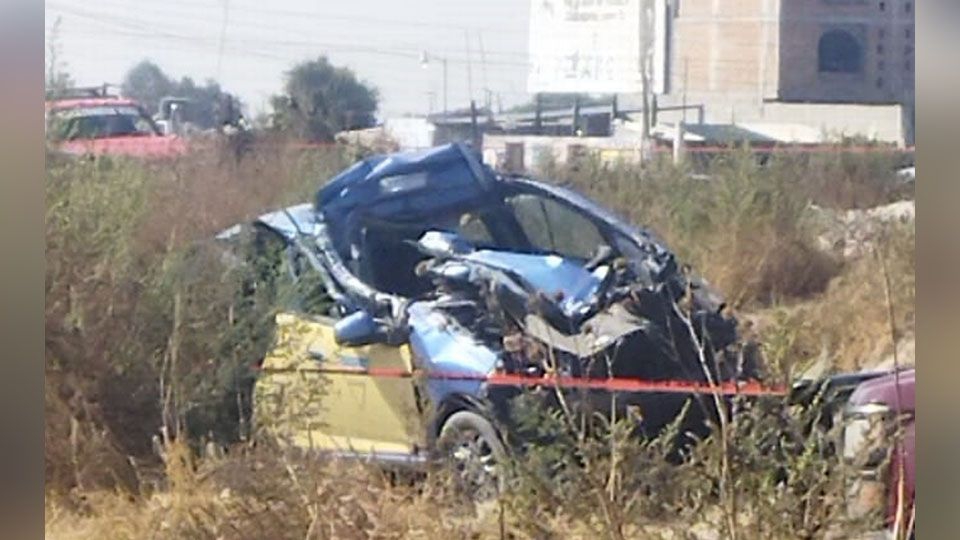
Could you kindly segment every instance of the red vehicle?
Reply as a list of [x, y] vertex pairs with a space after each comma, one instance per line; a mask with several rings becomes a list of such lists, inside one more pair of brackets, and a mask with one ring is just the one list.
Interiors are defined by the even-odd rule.
[[48, 136], [52, 139], [57, 150], [69, 154], [116, 155], [143, 158], [156, 158], [173, 157], [183, 154], [187, 149], [184, 140], [176, 136], [163, 134], [153, 120], [136, 101], [107, 93], [106, 88], [76, 89], [45, 103]]
[[901, 537], [912, 536], [914, 531], [915, 469], [915, 368], [893, 373], [861, 383], [850, 396], [845, 413], [843, 456], [855, 471], [849, 487], [848, 503], [852, 515], [861, 516], [877, 513], [883, 516], [887, 535], [896, 529], [909, 533]]

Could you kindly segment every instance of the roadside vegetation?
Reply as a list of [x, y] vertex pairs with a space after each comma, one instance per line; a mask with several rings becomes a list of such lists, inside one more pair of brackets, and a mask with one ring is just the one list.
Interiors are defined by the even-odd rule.
[[[276, 268], [229, 268], [206, 247], [217, 232], [272, 209], [309, 200], [318, 186], [357, 158], [356, 148], [292, 149], [279, 145], [258, 145], [239, 155], [228, 150], [191, 154], [173, 163], [151, 164], [104, 158], [92, 161], [48, 156], [46, 191], [45, 447], [48, 535], [52, 538], [465, 538], [697, 538], [822, 538], [829, 532], [845, 536], [865, 523], [848, 523], [842, 515], [842, 470], [831, 455], [832, 434], [802, 430], [812, 419], [776, 403], [756, 403], [724, 421], [725, 428], [671, 464], [672, 433], [652, 442], [629, 438], [626, 420], [606, 425], [587, 412], [567, 411], [551, 416], [527, 407], [528, 424], [554, 443], [531, 449], [511, 465], [517, 474], [501, 502], [477, 516], [452, 501], [440, 472], [423, 481], [406, 482], [377, 469], [302, 458], [263, 441], [251, 445], [243, 387], [252, 375], [249, 366], [268, 345], [279, 294], [264, 277]], [[587, 160], [569, 168], [544, 163], [549, 175], [659, 233], [678, 254], [724, 292], [749, 336], [760, 344], [768, 379], [780, 382], [818, 362], [824, 371], [854, 369], [879, 363], [913, 333], [915, 242], [912, 223], [892, 223], [879, 229], [865, 255], [850, 258], [820, 242], [823, 225], [811, 216], [810, 204], [833, 211], [867, 208], [913, 197], [910, 187], [896, 182], [894, 157], [874, 153], [774, 157], [761, 167], [751, 155], [732, 152], [704, 166], [707, 179], [663, 162], [645, 168]]]
[[870, 238], [864, 239], [861, 257], [847, 257], [832, 245], [821, 245], [833, 233], [811, 208], [839, 214], [913, 199], [913, 186], [900, 181], [894, 173], [902, 158], [896, 154], [839, 152], [813, 156], [777, 155], [761, 166], [751, 155], [735, 151], [715, 157], [711, 162], [677, 167], [663, 159], [644, 170], [628, 164], [606, 164], [589, 159], [568, 168], [548, 163], [539, 164], [546, 174], [610, 206], [637, 224], [647, 225], [722, 292], [729, 303], [759, 335], [790, 328], [790, 368], [804, 360], [821, 359], [832, 369], [848, 370], [876, 364], [892, 351], [885, 281], [887, 277], [898, 338], [913, 335], [915, 282], [914, 269], [915, 238], [912, 220], [876, 223]]

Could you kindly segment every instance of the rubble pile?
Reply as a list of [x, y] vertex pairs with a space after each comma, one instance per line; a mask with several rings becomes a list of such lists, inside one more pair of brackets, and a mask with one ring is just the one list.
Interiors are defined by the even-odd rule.
[[889, 226], [896, 224], [913, 224], [915, 215], [915, 200], [904, 200], [867, 209], [834, 210], [811, 205], [810, 209], [819, 234], [817, 240], [820, 248], [838, 255], [847, 260], [855, 259], [871, 253], [875, 246]]

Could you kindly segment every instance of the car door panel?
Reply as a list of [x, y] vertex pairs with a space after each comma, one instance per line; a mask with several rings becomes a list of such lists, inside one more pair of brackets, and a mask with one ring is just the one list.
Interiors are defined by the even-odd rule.
[[258, 424], [268, 427], [288, 443], [303, 448], [343, 452], [397, 454], [411, 454], [422, 439], [413, 383], [411, 354], [407, 345], [395, 346], [376, 344], [359, 347], [343, 347], [335, 343], [332, 319], [283, 312], [277, 316], [277, 344], [264, 361], [262, 375], [258, 385]]

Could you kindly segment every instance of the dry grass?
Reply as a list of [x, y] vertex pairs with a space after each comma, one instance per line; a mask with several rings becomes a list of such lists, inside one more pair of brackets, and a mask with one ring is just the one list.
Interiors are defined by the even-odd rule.
[[[912, 196], [912, 187], [899, 182], [894, 173], [899, 156], [836, 153], [822, 156], [782, 156], [760, 165], [747, 154], [732, 153], [715, 160], [706, 171], [710, 179], [692, 176], [690, 169], [660, 162], [644, 171], [632, 165], [606, 165], [589, 160], [572, 169], [554, 168], [553, 177], [600, 200], [631, 220], [652, 227], [684, 259], [716, 286], [745, 320], [755, 323], [752, 332], [762, 338], [783, 323], [796, 334], [791, 357], [801, 362], [821, 357], [830, 369], [852, 369], [879, 363], [892, 349], [882, 283], [881, 263], [873, 256], [850, 262], [820, 249], [816, 237], [821, 232], [809, 209], [811, 204], [840, 210], [883, 204]], [[893, 284], [896, 324], [900, 337], [912, 334], [914, 306], [914, 235], [912, 224], [892, 227], [878, 244], [881, 256], [888, 261]]]
[[[50, 162], [47, 181], [47, 219], [45, 443], [48, 535], [52, 538], [457, 538], [500, 537], [499, 511], [472, 520], [447, 502], [433, 484], [391, 484], [378, 470], [300, 459], [272, 449], [232, 446], [230, 455], [198, 458], [180, 443], [168, 446], [161, 460], [150, 441], [164, 423], [162, 390], [169, 391], [170, 419], [179, 418], [191, 439], [230, 440], [236, 412], [224, 404], [232, 400], [237, 366], [254, 358], [269, 336], [262, 321], [273, 306], [257, 304], [253, 319], [236, 320], [238, 280], [187, 248], [230, 225], [281, 205], [308, 200], [318, 185], [353, 159], [339, 150], [310, 154], [270, 145], [237, 159], [230, 151], [195, 155], [171, 164], [144, 165], [126, 161]], [[760, 321], [755, 329], [775, 362], [785, 364], [825, 352], [833, 365], [849, 368], [870, 361], [889, 337], [878, 259], [843, 263], [818, 250], [804, 212], [811, 199], [837, 206], [886, 202], [895, 192], [867, 177], [882, 166], [840, 156], [834, 162], [774, 163], [763, 169], [742, 156], [733, 156], [712, 166], [710, 182], [690, 178], [684, 169], [583, 166], [578, 171], [557, 171], [557, 176], [639, 223], [649, 224], [743, 309]], [[658, 462], [640, 450], [619, 463], [621, 492], [612, 498], [623, 510], [618, 527], [624, 537], [685, 537], [692, 533], [656, 523], [680, 520], [687, 526], [717, 513], [711, 482], [716, 479], [715, 445], [708, 440], [695, 466], [644, 476]], [[610, 532], [610, 522], [588, 504], [588, 497], [604, 496], [603, 481], [583, 475], [558, 488], [564, 494], [551, 506], [544, 490], [520, 486], [506, 505], [505, 526], [514, 538], [594, 538]], [[813, 490], [782, 493], [768, 477], [774, 465], [800, 470], [813, 488], [824, 489], [815, 460], [780, 462], [765, 458], [749, 443], [734, 464], [741, 479], [737, 489], [749, 500], [758, 537], [803, 537], [803, 527], [829, 523], [833, 515], [807, 514], [786, 519], [800, 501], [821, 501]], [[882, 250], [892, 278], [898, 331], [909, 334], [913, 323], [913, 231], [892, 230]], [[771, 426], [736, 425], [744, 439], [769, 435]], [[811, 193], [811, 186], [823, 186], [840, 171], [841, 185]], [[610, 464], [609, 449], [591, 448], [600, 463]]]
[[[795, 335], [789, 353], [790, 357], [799, 360], [816, 360], [831, 370], [858, 370], [875, 366], [892, 353], [894, 345], [891, 338], [889, 314], [885, 300], [884, 269], [885, 265], [891, 280], [891, 296], [897, 340], [912, 339], [915, 329], [915, 233], [912, 223], [889, 227], [884, 234], [885, 238], [874, 253], [850, 263], [843, 273], [832, 280], [824, 293], [805, 300], [758, 311], [752, 316], [763, 321], [757, 331], [761, 334], [780, 331], [776, 326], [790, 329]], [[900, 361], [914, 362], [915, 358], [907, 358]]]
[[700, 271], [724, 293], [735, 307], [754, 307], [796, 298], [807, 298], [824, 290], [831, 279], [841, 272], [840, 262], [816, 248], [814, 231], [805, 216], [811, 200], [806, 184], [810, 179], [797, 172], [795, 164], [775, 160], [761, 166], [748, 154], [734, 153], [716, 159], [709, 169], [707, 179], [694, 175], [692, 170], [659, 163], [645, 170], [631, 165], [604, 165], [597, 161], [583, 163], [576, 169], [555, 170], [557, 179], [591, 195], [635, 222], [652, 227], [686, 261]]
[[[46, 404], [48, 479], [71, 477], [60, 470], [69, 457], [101, 438], [122, 455], [150, 456], [150, 439], [161, 426], [159, 381], [172, 353], [183, 358], [176, 377], [192, 388], [189, 373], [208, 376], [226, 362], [224, 338], [235, 283], [216, 273], [216, 269], [184, 258], [184, 247], [266, 210], [288, 203], [292, 197], [308, 197], [320, 180], [342, 168], [342, 159], [336, 149], [324, 155], [294, 153], [281, 149], [255, 153], [238, 164], [229, 157], [194, 155], [173, 164], [142, 164], [120, 160], [64, 161], [52, 158], [48, 168], [46, 234]], [[173, 296], [175, 292], [189, 292], [182, 321], [174, 321]], [[113, 471], [96, 482], [87, 480], [86, 487], [115, 486]], [[170, 339], [174, 324], [181, 325], [183, 337], [175, 354]], [[203, 397], [184, 394], [185, 403]], [[52, 485], [72, 487], [74, 481]]]
[[47, 538], [64, 540], [94, 538], [112, 540], [143, 538], [146, 531], [156, 538], [218, 539], [307, 538], [327, 539], [488, 537], [498, 529], [496, 517], [492, 514], [481, 520], [467, 518], [438, 503], [436, 499], [407, 486], [393, 485], [381, 471], [355, 464], [307, 459], [286, 454], [281, 450], [235, 449], [240, 455], [196, 460], [187, 446], [173, 443], [168, 449], [165, 468], [166, 487], [153, 492], [134, 495], [122, 492], [89, 491], [71, 508], [63, 507], [63, 499], [47, 499]]

